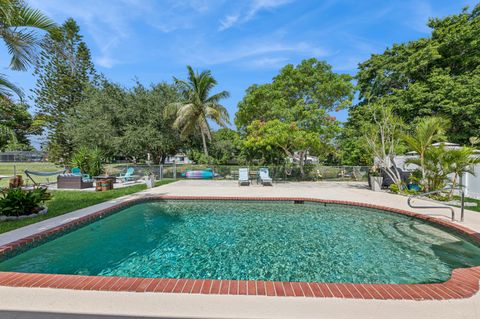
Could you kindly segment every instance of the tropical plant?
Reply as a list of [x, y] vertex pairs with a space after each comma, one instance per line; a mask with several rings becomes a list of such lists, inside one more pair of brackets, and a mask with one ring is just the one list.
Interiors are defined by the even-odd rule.
[[174, 78], [174, 82], [178, 87], [183, 98], [182, 102], [172, 104], [176, 115], [174, 126], [179, 129], [183, 137], [187, 137], [196, 131], [200, 133], [202, 140], [204, 154], [208, 156], [207, 140], [211, 141], [211, 132], [208, 120], [211, 120], [220, 126], [225, 128], [229, 121], [229, 117], [228, 112], [225, 107], [220, 104], [220, 100], [229, 97], [228, 91], [222, 91], [213, 95], [210, 95], [211, 90], [216, 86], [217, 82], [209, 70], [203, 71], [200, 73], [194, 71], [191, 66], [187, 66], [188, 73], [188, 77], [187, 81]]
[[434, 147], [429, 147], [424, 154], [424, 159], [422, 163], [420, 158], [411, 158], [406, 160], [406, 164], [413, 164], [419, 166], [423, 163], [423, 167], [425, 179], [424, 178], [423, 188], [430, 191], [443, 189], [446, 185], [449, 180], [447, 175], [450, 173], [450, 169], [448, 161], [446, 159], [448, 151], [442, 143], [440, 146]]
[[81, 172], [87, 174], [91, 176], [97, 176], [104, 172], [104, 168], [103, 170], [104, 157], [103, 153], [100, 149], [96, 148], [81, 147], [73, 153], [71, 160], [71, 166], [80, 168]]
[[[16, 70], [25, 71], [28, 67], [35, 59], [40, 45], [39, 36], [35, 30], [53, 31], [55, 23], [38, 10], [29, 7], [24, 1], [18, 0], [0, 0], [0, 37], [4, 42], [11, 57], [10, 68]], [[8, 80], [3, 74], [0, 74], [0, 96], [5, 97], [9, 97], [14, 93], [21, 98], [24, 98], [21, 89]]]
[[41, 208], [39, 204], [51, 198], [51, 194], [48, 193], [46, 188], [36, 188], [32, 190], [24, 190], [20, 188], [11, 188], [9, 189], [4, 189], [1, 191], [0, 206], [0, 215], [11, 216], [16, 216], [27, 215], [32, 214], [38, 212]]
[[474, 149], [469, 147], [463, 147], [461, 148], [448, 150], [443, 158], [449, 174], [453, 174], [453, 178], [451, 180], [451, 189], [449, 194], [449, 198], [453, 198], [453, 193], [457, 185], [459, 180], [463, 175], [467, 173], [473, 175], [475, 175], [474, 165], [480, 164], [480, 156], [476, 153]]
[[448, 127], [448, 121], [440, 117], [425, 117], [419, 122], [411, 135], [404, 134], [402, 137], [404, 141], [410, 149], [418, 154], [420, 170], [422, 175], [420, 182], [423, 186], [425, 178], [425, 154], [431, 145], [435, 142], [443, 140], [445, 137], [445, 132]]

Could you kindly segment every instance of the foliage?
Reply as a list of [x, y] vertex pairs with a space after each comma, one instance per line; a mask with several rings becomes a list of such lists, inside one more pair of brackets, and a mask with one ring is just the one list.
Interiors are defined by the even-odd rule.
[[15, 103], [6, 99], [0, 99], [0, 129], [1, 133], [0, 138], [0, 151], [11, 150], [27, 150], [31, 149], [30, 143], [27, 135], [38, 134], [41, 132], [36, 122], [28, 111], [28, 106], [22, 103]]
[[480, 136], [480, 113], [477, 108], [480, 103], [480, 95], [478, 89], [480, 85], [480, 58], [478, 40], [480, 32], [480, 3], [470, 12], [465, 9], [462, 13], [439, 19], [431, 19], [428, 24], [432, 31], [431, 37], [396, 45], [388, 49], [382, 54], [375, 54], [368, 60], [360, 64], [357, 77], [360, 94], [361, 105], [369, 104], [380, 98], [388, 96], [395, 100], [394, 110], [406, 123], [415, 123], [421, 117], [434, 115], [443, 117], [456, 123], [447, 130], [446, 135], [449, 141], [465, 144], [470, 136]]
[[46, 188], [36, 188], [32, 190], [24, 190], [20, 188], [6, 188], [1, 191], [0, 206], [0, 215], [13, 216], [29, 215], [38, 212], [40, 204], [50, 198], [50, 193], [48, 193]]
[[460, 177], [467, 173], [475, 176], [474, 165], [480, 164], [480, 157], [476, 154], [474, 149], [469, 147], [463, 147], [461, 148], [448, 150], [445, 155], [444, 159], [448, 168], [449, 174], [453, 174], [451, 190], [449, 194], [449, 198], [452, 198], [454, 189], [457, 187], [457, 182]]
[[[308, 151], [314, 154], [320, 153], [324, 147], [321, 142], [316, 133], [299, 128], [295, 122], [289, 123], [282, 122], [278, 119], [264, 122], [255, 119], [247, 128], [247, 134], [243, 142], [243, 146], [246, 150], [250, 150], [254, 154], [263, 154], [262, 158], [269, 159], [272, 163], [275, 159], [268, 157], [278, 155], [277, 162], [284, 163], [283, 158], [286, 156], [293, 158], [295, 152], [300, 150], [304, 151]], [[302, 176], [304, 175], [303, 164], [300, 168]]]
[[[0, 37], [4, 42], [11, 57], [10, 64], [11, 69], [16, 70], [25, 71], [28, 67], [35, 59], [39, 46], [38, 35], [36, 30], [52, 31], [55, 26], [54, 22], [37, 10], [30, 7], [22, 0], [0, 0]], [[13, 93], [23, 99], [22, 90], [7, 79], [5, 75], [0, 74], [0, 97], [5, 98], [11, 97]]]
[[70, 18], [54, 31], [47, 35], [42, 42], [43, 51], [37, 61], [34, 72], [37, 79], [36, 86], [34, 90], [34, 99], [40, 115], [48, 134], [48, 145], [49, 157], [60, 162], [68, 160], [73, 150], [73, 143], [65, 133], [65, 118], [75, 111], [79, 104], [87, 98], [88, 87], [95, 83], [96, 77], [89, 50], [79, 33], [80, 29], [76, 22]]
[[222, 128], [212, 133], [212, 140], [210, 148], [210, 154], [214, 160], [215, 164], [225, 165], [226, 164], [237, 164], [241, 159], [241, 144], [240, 135], [235, 131], [231, 129], [227, 128]]
[[[279, 149], [285, 154], [292, 153], [289, 149], [288, 153], [276, 144], [275, 148], [271, 141], [261, 142], [257, 136], [255, 144], [248, 142], [248, 134], [252, 135], [252, 130], [257, 130], [259, 123], [265, 123], [266, 127], [283, 125], [277, 122], [282, 122], [287, 129], [295, 127], [295, 134], [304, 136], [300, 137], [296, 136], [292, 139], [312, 141], [313, 144], [306, 144], [302, 141], [295, 145], [303, 172], [303, 159], [309, 150], [319, 150], [318, 145], [323, 145], [322, 154], [328, 149], [331, 153], [334, 138], [339, 130], [339, 122], [327, 113], [331, 111], [340, 110], [350, 105], [353, 98], [353, 86], [350, 76], [345, 74], [336, 74], [326, 62], [308, 58], [296, 66], [290, 64], [281, 69], [278, 75], [274, 77], [272, 83], [261, 85], [254, 85], [248, 88], [243, 99], [239, 104], [235, 119], [235, 123], [243, 136], [247, 134], [245, 145], [248, 149], [243, 150], [247, 157], [255, 157], [261, 154], [264, 161], [270, 162], [278, 159]], [[282, 145], [285, 141], [277, 132], [275, 139], [280, 138]], [[269, 148], [277, 152], [272, 154], [267, 153]], [[255, 121], [259, 122], [251, 127]], [[302, 145], [306, 148], [298, 148]], [[268, 124], [272, 121], [279, 121]]]
[[[403, 135], [403, 139], [411, 151], [414, 151], [418, 154], [420, 166], [421, 176], [420, 184], [427, 186], [424, 182], [426, 175], [424, 168], [425, 154], [429, 148], [434, 143], [445, 139], [444, 135], [449, 125], [448, 120], [438, 117], [425, 117], [420, 120], [411, 135], [405, 134]], [[425, 187], [425, 191], [429, 191], [428, 187]]]
[[167, 112], [168, 105], [179, 100], [179, 95], [175, 87], [166, 83], [161, 83], [147, 88], [139, 83], [129, 90], [103, 79], [99, 87], [92, 87], [87, 90], [89, 96], [77, 106], [75, 113], [68, 116], [65, 123], [65, 133], [76, 147], [98, 147], [108, 157], [123, 156], [135, 160], [146, 158], [148, 152], [156, 163], [163, 162], [167, 155], [175, 154], [181, 145], [181, 141], [178, 131], [172, 127], [176, 115]]
[[446, 158], [448, 150], [447, 151], [442, 143], [439, 147], [429, 147], [424, 154], [423, 167], [420, 158], [412, 158], [407, 160], [406, 163], [413, 164], [423, 168], [425, 178], [422, 185], [424, 190], [439, 190], [444, 188], [449, 180], [448, 176], [449, 172], [450, 174], [448, 160], [447, 162]]
[[208, 156], [207, 140], [211, 141], [211, 131], [207, 120], [211, 120], [220, 126], [225, 127], [229, 122], [229, 117], [228, 112], [225, 107], [220, 104], [220, 100], [229, 97], [228, 91], [222, 91], [213, 95], [210, 95], [211, 90], [217, 85], [217, 82], [209, 70], [199, 73], [194, 71], [191, 66], [187, 66], [188, 74], [188, 79], [185, 81], [174, 78], [175, 85], [177, 86], [181, 94], [182, 98], [181, 102], [171, 104], [176, 114], [174, 127], [180, 129], [182, 137], [188, 137], [195, 131], [200, 133], [202, 140], [204, 154]]
[[104, 170], [103, 165], [104, 161], [104, 157], [102, 151], [98, 148], [94, 148], [80, 147], [77, 151], [73, 153], [71, 160], [72, 167], [79, 167], [82, 173], [87, 174], [90, 176], [97, 176], [103, 173]]

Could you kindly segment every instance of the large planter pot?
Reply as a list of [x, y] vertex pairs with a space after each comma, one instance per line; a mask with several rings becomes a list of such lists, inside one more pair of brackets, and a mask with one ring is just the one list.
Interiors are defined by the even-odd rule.
[[155, 184], [155, 179], [153, 175], [149, 175], [151, 176], [145, 176], [145, 180], [147, 188], [153, 188]]
[[370, 181], [371, 189], [374, 191], [381, 191], [382, 188], [383, 178], [382, 176], [370, 176]]
[[42, 206], [40, 211], [28, 215], [14, 216], [8, 216], [0, 215], [0, 222], [3, 221], [19, 220], [23, 219], [32, 218], [41, 215], [46, 214], [48, 211], [48, 207], [44, 206]]

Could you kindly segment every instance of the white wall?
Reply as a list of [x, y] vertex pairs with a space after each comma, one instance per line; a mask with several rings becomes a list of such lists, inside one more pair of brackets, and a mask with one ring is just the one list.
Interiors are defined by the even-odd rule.
[[464, 179], [465, 189], [465, 195], [469, 197], [480, 198], [480, 165], [476, 165], [474, 168], [475, 176], [467, 173]]

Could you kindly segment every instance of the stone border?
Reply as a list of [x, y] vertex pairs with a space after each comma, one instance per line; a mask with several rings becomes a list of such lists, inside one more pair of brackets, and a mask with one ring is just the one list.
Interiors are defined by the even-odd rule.
[[[480, 271], [480, 266], [476, 267], [454, 269], [451, 277], [447, 282], [431, 284], [380, 284], [344, 283], [288, 282], [241, 280], [176, 279], [160, 278], [142, 278], [41, 274], [9, 272], [0, 272], [0, 285], [12, 287], [30, 287], [104, 291], [149, 292], [205, 294], [304, 297], [368, 299], [419, 300], [439, 300], [469, 298], [479, 291]], [[0, 256], [15, 252], [15, 250], [28, 247], [27, 245], [44, 242], [49, 237], [75, 228], [116, 212], [120, 209], [141, 202], [156, 200], [223, 200], [282, 201], [298, 201], [358, 206], [382, 210], [405, 215], [420, 219], [448, 228], [468, 237], [475, 242], [480, 243], [480, 234], [469, 229], [451, 222], [432, 217], [403, 210], [381, 206], [355, 202], [295, 197], [231, 197], [149, 196], [124, 202], [56, 227], [19, 240], [0, 247]]]

